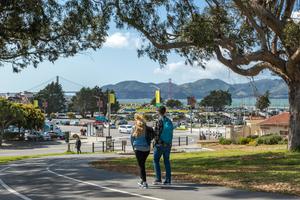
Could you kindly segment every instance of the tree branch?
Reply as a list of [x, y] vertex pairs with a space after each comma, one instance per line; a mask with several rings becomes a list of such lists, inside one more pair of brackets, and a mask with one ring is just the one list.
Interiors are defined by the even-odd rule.
[[156, 48], [164, 50], [167, 50], [179, 48], [185, 48], [190, 46], [194, 46], [193, 43], [182, 41], [173, 42], [165, 43], [161, 43], [156, 40], [150, 33], [143, 28], [143, 25], [138, 24], [135, 19], [129, 18], [126, 16], [122, 14], [119, 4], [119, 1], [116, 1], [116, 8], [118, 17], [120, 17], [122, 21], [126, 22], [129, 25], [141, 32]]
[[287, 70], [290, 75], [291, 76], [296, 77], [294, 78], [299, 79], [298, 75], [300, 71], [299, 66], [298, 68], [300, 61], [300, 47], [299, 47], [290, 58], [288, 62], [287, 63]]
[[234, 0], [235, 3], [239, 8], [245, 15], [248, 19], [254, 28], [257, 32], [261, 41], [261, 48], [263, 49], [267, 49], [267, 43], [265, 35], [266, 35], [263, 29], [258, 25], [253, 17], [253, 11], [249, 6], [247, 7], [245, 7], [243, 2], [240, 0]]
[[267, 26], [271, 29], [280, 37], [282, 36], [282, 32], [284, 27], [284, 23], [275, 17], [272, 13], [267, 10], [255, 0], [249, 0], [249, 5], [252, 9], [256, 16]]
[[[240, 55], [234, 56], [230, 59], [225, 58], [222, 53], [219, 46], [215, 46], [215, 50], [217, 57], [218, 60], [235, 72], [241, 75], [248, 76], [254, 76], [258, 74], [264, 69], [269, 69], [279, 75], [286, 80], [290, 79], [285, 75], [286, 69], [285, 70], [286, 63], [285, 61], [279, 58], [275, 55], [268, 51], [258, 51], [245, 55]], [[250, 68], [246, 69], [243, 69], [238, 66], [243, 65], [248, 65], [252, 62], [258, 62], [260, 63], [256, 64]]]
[[219, 46], [216, 46], [215, 49], [216, 55], [218, 60], [225, 65], [230, 68], [234, 72], [244, 76], [254, 76], [258, 75], [261, 71], [265, 69], [265, 67], [260, 65], [257, 65], [252, 67], [248, 69], [243, 69], [238, 67], [237, 62], [232, 62], [232, 60], [227, 59], [223, 56]]
[[283, 15], [283, 22], [286, 23], [286, 22], [290, 17], [292, 13], [295, 3], [295, 0], [288, 0], [284, 2], [286, 3], [285, 8]]
[[300, 46], [291, 57], [291, 61], [295, 63], [299, 63], [300, 61]]
[[276, 17], [280, 19], [280, 18], [283, 8], [285, 0], [280, 0], [280, 2], [276, 8], [275, 7], [275, 11]]

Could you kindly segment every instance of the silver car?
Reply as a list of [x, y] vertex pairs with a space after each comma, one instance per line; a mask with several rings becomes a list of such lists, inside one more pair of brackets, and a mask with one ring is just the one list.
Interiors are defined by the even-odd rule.
[[130, 134], [132, 132], [133, 128], [133, 126], [131, 125], [120, 125], [119, 128], [119, 132], [121, 133], [125, 133]]

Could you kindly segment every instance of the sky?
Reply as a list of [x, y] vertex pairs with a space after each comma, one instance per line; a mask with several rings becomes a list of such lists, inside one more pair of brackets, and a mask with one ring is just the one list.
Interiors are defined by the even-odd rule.
[[[73, 57], [65, 58], [61, 58], [54, 63], [46, 62], [40, 63], [38, 68], [29, 66], [18, 73], [13, 73], [11, 65], [7, 64], [3, 67], [0, 67], [0, 93], [28, 91], [38, 91], [47, 85], [43, 84], [48, 80], [54, 80], [54, 76], [59, 76], [77, 83], [77, 85], [66, 82], [61, 82], [64, 90], [69, 91], [79, 90], [81, 86], [89, 87], [102, 86], [109, 84], [115, 84], [122, 81], [131, 80], [135, 80], [143, 82], [152, 82], [154, 83], [167, 82], [170, 77], [173, 83], [180, 84], [194, 81], [205, 78], [214, 79], [220, 79], [231, 84], [250, 81], [248, 79], [232, 72], [215, 59], [213, 58], [206, 63], [206, 69], [196, 66], [185, 66], [184, 59], [174, 54], [170, 55], [167, 65], [162, 69], [158, 63], [151, 60], [147, 57], [138, 58], [136, 50], [140, 44], [141, 40], [138, 33], [132, 30], [120, 30], [113, 27], [112, 25], [107, 38], [102, 48], [96, 51], [91, 51], [84, 52]], [[272, 78], [269, 72], [264, 72], [255, 79]]]

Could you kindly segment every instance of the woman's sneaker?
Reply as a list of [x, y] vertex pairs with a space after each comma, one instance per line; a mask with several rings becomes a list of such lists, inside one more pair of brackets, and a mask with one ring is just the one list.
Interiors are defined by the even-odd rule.
[[140, 188], [147, 189], [148, 187], [148, 186], [147, 182], [144, 182], [142, 181], [138, 183], [138, 184]]
[[148, 189], [148, 185], [147, 182], [143, 182], [142, 187], [144, 189]]
[[141, 187], [142, 187], [143, 183], [143, 181], [139, 181], [141, 182], [138, 182], [138, 186]]

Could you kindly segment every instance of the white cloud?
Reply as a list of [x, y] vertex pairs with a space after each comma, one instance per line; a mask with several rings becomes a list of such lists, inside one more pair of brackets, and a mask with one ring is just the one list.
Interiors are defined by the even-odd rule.
[[135, 49], [141, 46], [141, 40], [137, 37], [133, 35], [128, 32], [124, 33], [120, 32], [116, 32], [111, 35], [110, 35], [106, 38], [106, 42], [104, 43], [104, 47], [115, 48], [127, 48], [131, 49], [133, 48]]
[[123, 48], [128, 46], [129, 44], [129, 34], [127, 33], [123, 33], [117, 32], [107, 37], [106, 42], [104, 44], [105, 47], [116, 48]]
[[[249, 80], [248, 78], [237, 74], [233, 72], [227, 67], [222, 64], [216, 59], [212, 59], [207, 62], [204, 69], [199, 66], [193, 66], [187, 65], [182, 61], [170, 63], [165, 66], [166, 67], [160, 68], [155, 68], [153, 73], [157, 76], [161, 76], [166, 78], [171, 78], [177, 83], [182, 83], [195, 81], [201, 79], [220, 79], [228, 83], [233, 84], [243, 82], [248, 82]], [[270, 72], [265, 72], [261, 74], [255, 79], [270, 78]]]
[[172, 74], [182, 70], [185, 70], [188, 66], [185, 65], [183, 61], [178, 61], [180, 62], [170, 63], [165, 66], [166, 67], [161, 68], [157, 68], [154, 70], [154, 74], [173, 75]]

